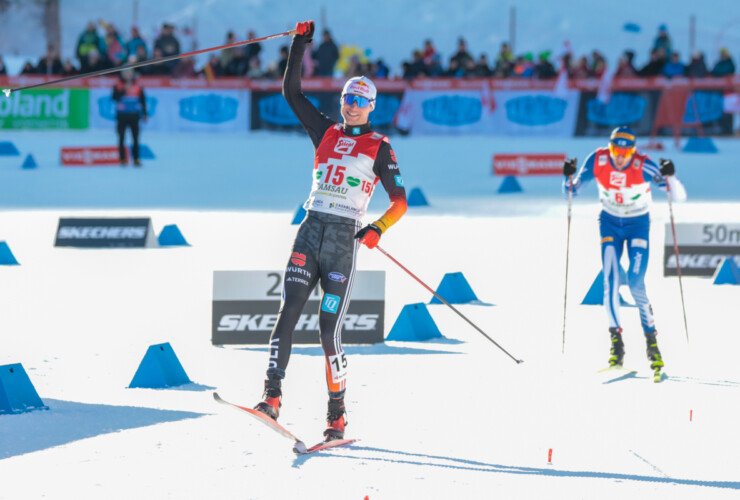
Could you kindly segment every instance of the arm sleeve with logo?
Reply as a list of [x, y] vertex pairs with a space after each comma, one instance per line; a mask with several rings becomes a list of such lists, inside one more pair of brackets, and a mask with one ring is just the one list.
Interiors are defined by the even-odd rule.
[[302, 59], [307, 45], [302, 37], [294, 37], [291, 46], [283, 82], [282, 92], [284, 97], [307, 133], [316, 149], [325, 133], [335, 122], [315, 108], [302, 92], [301, 85]]
[[643, 164], [643, 177], [646, 182], [654, 182], [661, 191], [666, 191], [666, 181], [670, 182], [671, 194], [672, 201], [682, 202], [686, 201], [687, 197], [686, 189], [678, 178], [674, 175], [670, 176], [667, 178], [660, 173], [660, 167], [649, 157], [646, 158]]
[[403, 181], [397, 164], [395, 155], [389, 143], [384, 141], [379, 148], [373, 168], [374, 172], [379, 178], [390, 199], [390, 206], [383, 215], [376, 221], [372, 223], [384, 233], [391, 225], [396, 223], [405, 213], [407, 209], [407, 202], [405, 189], [403, 185]]
[[[579, 194], [582, 188], [594, 179], [594, 166], [596, 153], [592, 152], [586, 159], [583, 164], [579, 173], [573, 178], [573, 195], [575, 196]], [[563, 183], [563, 187], [564, 193], [568, 193], [569, 186], [568, 188], [569, 179], [566, 178]]]

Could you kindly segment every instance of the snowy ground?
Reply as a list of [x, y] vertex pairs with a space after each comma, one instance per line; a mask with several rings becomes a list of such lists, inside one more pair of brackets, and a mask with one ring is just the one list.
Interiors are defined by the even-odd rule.
[[[524, 363], [519, 366], [443, 305], [428, 308], [446, 339], [421, 343], [395, 342], [369, 346], [345, 346], [350, 358], [348, 435], [361, 440], [352, 446], [296, 459], [289, 442], [258, 423], [212, 402], [211, 391], [250, 406], [259, 400], [268, 355], [263, 347], [214, 347], [210, 342], [212, 271], [227, 269], [281, 269], [297, 227], [289, 223], [309, 187], [310, 141], [297, 135], [143, 135], [157, 157], [142, 168], [66, 169], [57, 164], [59, 145], [112, 144], [113, 134], [2, 133], [41, 165], [35, 170], [20, 170], [21, 157], [0, 159], [0, 241], [7, 241], [22, 266], [0, 267], [0, 365], [21, 362], [50, 411], [0, 416], [0, 498], [204, 498], [232, 496], [254, 499], [298, 498], [385, 499], [416, 498], [737, 498], [740, 487], [739, 461], [740, 376], [736, 314], [740, 287], [712, 285], [710, 280], [684, 279], [690, 342], [686, 342], [677, 280], [662, 277], [663, 225], [669, 218], [664, 195], [656, 194], [651, 237], [652, 255], [647, 280], [669, 378], [661, 384], [651, 383], [637, 311], [623, 308], [627, 365], [639, 371], [635, 377], [595, 373], [606, 364], [609, 345], [603, 308], [578, 305], [600, 269], [595, 187], [574, 205], [565, 354], [561, 354], [566, 222], [559, 178], [523, 179], [524, 194], [496, 195], [500, 179], [489, 175], [492, 152], [561, 151], [581, 158], [603, 141], [472, 138], [393, 138], [407, 186], [421, 186], [433, 206], [414, 209], [382, 239], [384, 248], [434, 288], [446, 272], [462, 271], [480, 298], [496, 307], [460, 306], [460, 310]], [[737, 221], [740, 206], [737, 139], [716, 140], [720, 155], [688, 155], [669, 150], [692, 200], [673, 207], [678, 221]], [[155, 231], [176, 222], [192, 247], [137, 250], [77, 250], [52, 247], [58, 217], [74, 215], [151, 215]], [[281, 422], [309, 443], [321, 438], [326, 401], [322, 354], [318, 346], [296, 346], [285, 383]], [[194, 384], [171, 390], [126, 389], [148, 345], [169, 341]], [[377, 251], [361, 250], [360, 269], [386, 270], [386, 329], [390, 328], [404, 304], [430, 301], [430, 295]], [[371, 207], [377, 212], [387, 204], [381, 189]]]

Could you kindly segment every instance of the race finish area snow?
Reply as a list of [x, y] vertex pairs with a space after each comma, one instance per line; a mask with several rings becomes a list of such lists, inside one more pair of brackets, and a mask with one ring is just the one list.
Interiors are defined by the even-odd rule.
[[[113, 144], [114, 133], [3, 132], [24, 153], [32, 153], [39, 167], [21, 170], [19, 157], [0, 157], [0, 241], [6, 241], [21, 266], [0, 266], [0, 365], [22, 363], [48, 410], [0, 416], [0, 498], [293, 498], [390, 499], [413, 498], [736, 498], [740, 492], [737, 423], [740, 419], [737, 317], [740, 287], [713, 285], [710, 279], [683, 278], [689, 333], [687, 344], [677, 279], [663, 277], [664, 224], [669, 220], [665, 194], [655, 192], [646, 285], [654, 309], [667, 380], [653, 384], [636, 308], [621, 308], [628, 372], [602, 372], [610, 352], [604, 307], [579, 305], [601, 268], [595, 185], [575, 200], [571, 237], [565, 353], [561, 353], [566, 236], [566, 204], [558, 177], [521, 178], [523, 193], [497, 194], [501, 179], [490, 174], [493, 152], [564, 152], [582, 159], [605, 139], [391, 138], [407, 188], [421, 187], [431, 206], [413, 207], [380, 241], [384, 249], [434, 289], [448, 272], [462, 272], [480, 299], [496, 306], [458, 305], [457, 309], [524, 363], [516, 364], [443, 304], [427, 306], [444, 339], [345, 346], [349, 361], [347, 435], [357, 443], [296, 457], [291, 442], [260, 423], [213, 402], [214, 390], [230, 401], [250, 408], [260, 400], [268, 357], [266, 346], [212, 346], [211, 309], [214, 270], [282, 270], [298, 227], [289, 223], [310, 189], [312, 148], [305, 136], [272, 134], [228, 135], [143, 133], [142, 140], [157, 156], [142, 167], [61, 168], [59, 146]], [[736, 222], [740, 209], [740, 144], [734, 139], [716, 139], [719, 155], [684, 154], [669, 148], [660, 155], [673, 158], [690, 200], [673, 206], [676, 222]], [[59, 217], [152, 217], [155, 232], [176, 223], [191, 247], [88, 250], [53, 247]], [[284, 384], [280, 424], [308, 444], [318, 442], [325, 426], [326, 396], [323, 353], [318, 345], [295, 345]], [[387, 334], [404, 305], [430, 301], [431, 295], [380, 252], [361, 248], [358, 269], [386, 271], [385, 329]], [[148, 346], [169, 341], [193, 384], [162, 390], [127, 388]], [[381, 188], [372, 200], [370, 221], [388, 205]]]

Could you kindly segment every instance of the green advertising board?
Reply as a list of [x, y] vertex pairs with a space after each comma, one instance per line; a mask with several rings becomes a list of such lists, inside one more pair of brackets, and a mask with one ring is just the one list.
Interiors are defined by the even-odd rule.
[[89, 127], [89, 89], [84, 89], [51, 88], [49, 89], [33, 89], [14, 93], [8, 98], [0, 98], [0, 129], [85, 129]]

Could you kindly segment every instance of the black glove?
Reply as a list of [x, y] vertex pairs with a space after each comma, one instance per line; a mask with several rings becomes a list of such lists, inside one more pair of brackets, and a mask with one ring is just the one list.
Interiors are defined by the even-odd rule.
[[563, 165], [563, 174], [565, 177], [569, 177], [575, 174], [577, 169], [577, 158], [570, 158], [565, 161]]
[[372, 224], [369, 224], [357, 232], [354, 238], [359, 239], [360, 243], [365, 244], [368, 248], [372, 249], [377, 245], [382, 234], [382, 231], [376, 226]]
[[660, 173], [665, 177], [670, 176], [675, 174], [675, 167], [673, 163], [670, 159], [665, 159], [661, 158], [659, 162], [660, 164]]
[[315, 25], [314, 21], [296, 22], [296, 31], [298, 32], [295, 36], [303, 39], [307, 43], [311, 43], [315, 29]]

